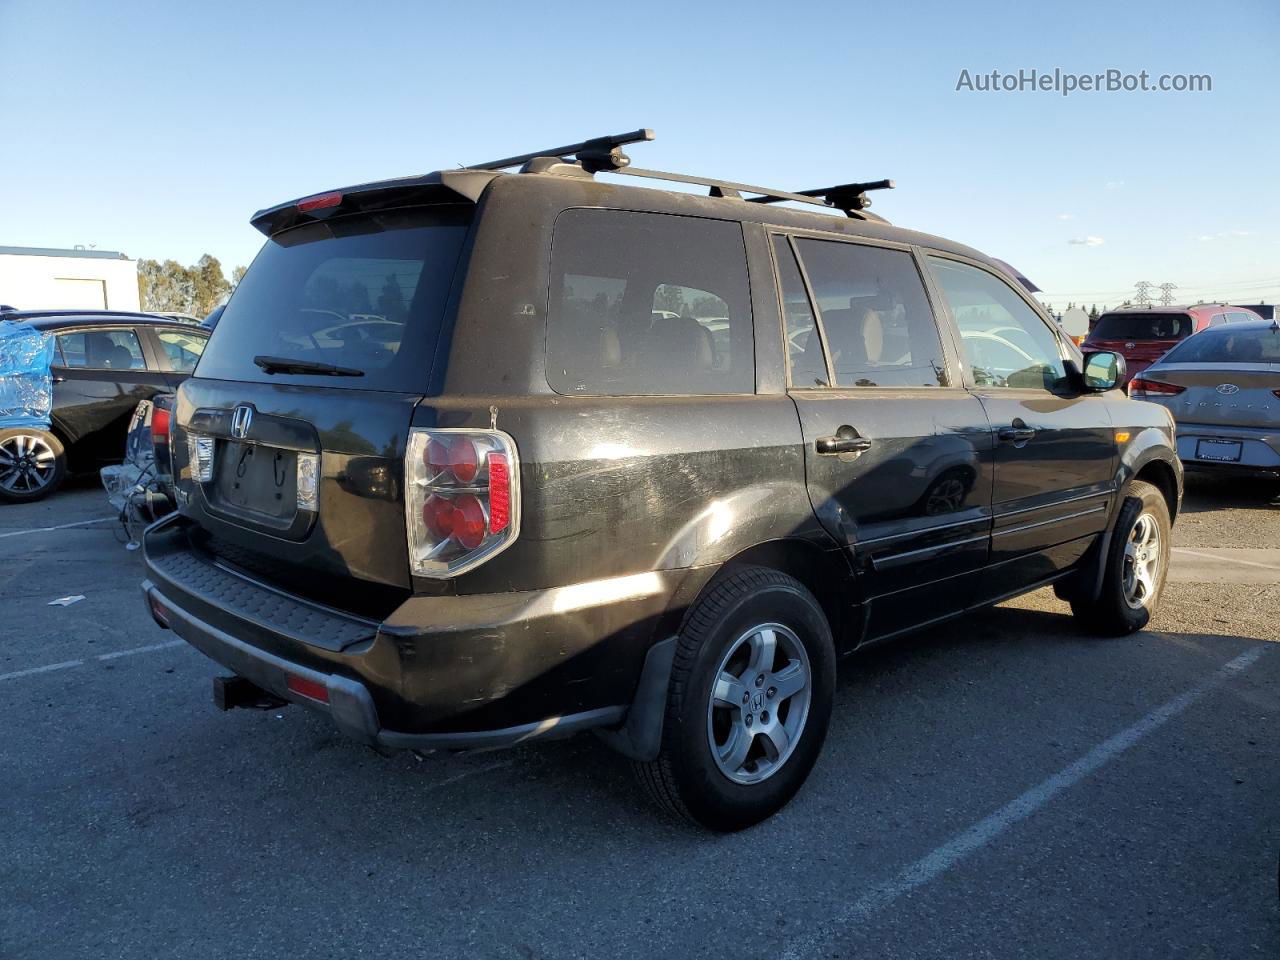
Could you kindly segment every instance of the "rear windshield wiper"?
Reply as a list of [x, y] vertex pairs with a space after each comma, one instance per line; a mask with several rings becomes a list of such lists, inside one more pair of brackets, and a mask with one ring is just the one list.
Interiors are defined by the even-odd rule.
[[253, 357], [253, 362], [268, 374], [281, 373], [311, 374], [320, 375], [352, 377], [364, 376], [364, 371], [357, 369], [327, 363], [262, 355]]

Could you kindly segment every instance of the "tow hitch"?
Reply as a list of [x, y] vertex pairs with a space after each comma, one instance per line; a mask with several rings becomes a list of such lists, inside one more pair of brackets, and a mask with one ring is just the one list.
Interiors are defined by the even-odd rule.
[[215, 705], [221, 710], [226, 711], [237, 708], [247, 708], [265, 710], [286, 706], [289, 702], [259, 687], [243, 677], [236, 675], [224, 677], [215, 677], [213, 681], [213, 697]]

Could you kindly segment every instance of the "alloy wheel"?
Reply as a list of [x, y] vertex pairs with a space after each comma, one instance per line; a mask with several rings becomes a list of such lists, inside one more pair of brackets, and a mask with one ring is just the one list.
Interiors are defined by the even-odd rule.
[[0, 441], [0, 487], [14, 494], [29, 494], [38, 492], [51, 483], [55, 477], [57, 456], [48, 442], [38, 435], [18, 434]]
[[718, 667], [707, 709], [707, 734], [713, 758], [720, 771], [732, 781], [742, 784], [759, 783], [777, 772], [788, 761], [803, 732], [809, 711], [812, 689], [811, 669], [808, 654], [798, 636], [789, 628], [774, 622], [751, 627], [729, 646]]
[[1154, 517], [1148, 513], [1144, 513], [1136, 520], [1125, 545], [1123, 568], [1123, 591], [1126, 602], [1133, 610], [1148, 606], [1154, 598], [1160, 571], [1161, 556], [1159, 528]]

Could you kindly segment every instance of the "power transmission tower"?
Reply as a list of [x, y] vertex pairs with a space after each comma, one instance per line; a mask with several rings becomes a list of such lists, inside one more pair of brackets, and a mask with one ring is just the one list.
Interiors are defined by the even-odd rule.
[[1154, 286], [1151, 282], [1145, 281], [1135, 283], [1136, 294], [1134, 300], [1135, 303], [1141, 305], [1149, 304], [1151, 300], [1150, 289]]
[[1167, 306], [1172, 305], [1173, 301], [1172, 291], [1177, 289], [1177, 285], [1172, 283], [1161, 283], [1158, 287], [1162, 292], [1160, 298], [1161, 305]]

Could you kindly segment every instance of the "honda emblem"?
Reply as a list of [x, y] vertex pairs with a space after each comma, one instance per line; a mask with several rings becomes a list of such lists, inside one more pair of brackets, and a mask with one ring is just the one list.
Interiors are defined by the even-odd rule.
[[233, 438], [243, 440], [248, 434], [253, 418], [253, 408], [247, 405], [239, 405], [233, 411], [231, 423], [231, 433]]

